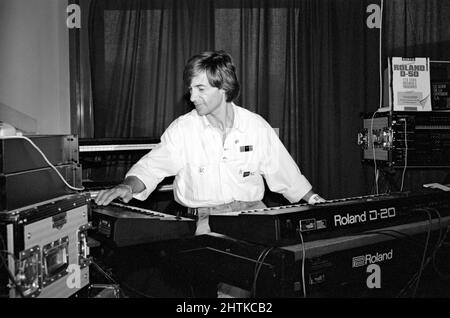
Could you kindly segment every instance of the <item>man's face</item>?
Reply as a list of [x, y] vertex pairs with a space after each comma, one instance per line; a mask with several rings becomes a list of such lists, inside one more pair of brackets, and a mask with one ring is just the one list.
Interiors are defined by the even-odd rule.
[[198, 113], [201, 116], [212, 114], [222, 105], [226, 104], [225, 90], [213, 87], [209, 84], [206, 72], [203, 72], [192, 78], [191, 83], [189, 88], [191, 96], [190, 97], [191, 102], [193, 102]]

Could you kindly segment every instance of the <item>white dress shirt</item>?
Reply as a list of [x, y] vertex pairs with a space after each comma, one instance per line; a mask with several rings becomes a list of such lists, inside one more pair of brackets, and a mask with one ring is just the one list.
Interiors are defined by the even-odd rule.
[[262, 200], [264, 195], [264, 177], [271, 191], [280, 193], [292, 203], [298, 202], [312, 187], [279, 139], [272, 127], [259, 115], [233, 104], [234, 116], [233, 126], [228, 132], [224, 143], [220, 130], [211, 125], [205, 115], [200, 117], [195, 109], [173, 121], [161, 137], [161, 142], [152, 150], [138, 161], [125, 176], [136, 176], [145, 184], [146, 190], [132, 196], [137, 199], [145, 200], [161, 181], [166, 177], [175, 175], [174, 186], [174, 196], [176, 201], [185, 206], [193, 208], [214, 206], [235, 201], [255, 201]]

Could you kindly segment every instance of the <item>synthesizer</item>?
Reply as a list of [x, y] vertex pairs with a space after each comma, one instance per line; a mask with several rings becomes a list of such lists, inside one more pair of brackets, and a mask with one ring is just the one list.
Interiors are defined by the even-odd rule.
[[139, 137], [135, 138], [79, 138], [79, 161], [83, 168], [82, 183], [86, 189], [97, 189], [109, 187], [120, 183], [123, 179], [127, 171], [143, 156], [156, 147], [159, 142], [159, 138], [148, 138]]
[[357, 233], [384, 227], [444, 217], [450, 215], [450, 192], [439, 190], [427, 189], [422, 191], [412, 192], [403, 192], [347, 198], [327, 201], [313, 205], [305, 204], [288, 205], [255, 210], [220, 213], [212, 213], [209, 218], [209, 223], [212, 231], [246, 241], [277, 246], [300, 243], [313, 240], [322, 239]]
[[195, 234], [195, 221], [192, 219], [163, 213], [113, 202], [107, 206], [98, 206], [93, 203], [92, 210], [92, 221], [97, 230], [92, 237], [102, 242], [118, 247], [154, 242], [179, 238]]
[[80, 153], [88, 153], [111, 152], [141, 151], [147, 152], [153, 149], [159, 143], [159, 139], [153, 138], [152, 139], [146, 138], [101, 138], [97, 139], [85, 138], [81, 138], [79, 141], [79, 149]]

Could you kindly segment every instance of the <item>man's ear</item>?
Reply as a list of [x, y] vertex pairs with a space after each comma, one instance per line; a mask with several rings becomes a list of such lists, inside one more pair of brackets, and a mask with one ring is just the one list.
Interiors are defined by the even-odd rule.
[[225, 95], [226, 95], [226, 93], [225, 89], [221, 88], [219, 88], [219, 92]]

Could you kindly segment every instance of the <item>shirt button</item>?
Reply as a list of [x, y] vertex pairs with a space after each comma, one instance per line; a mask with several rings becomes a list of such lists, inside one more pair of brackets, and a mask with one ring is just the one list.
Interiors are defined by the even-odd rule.
[[223, 160], [226, 160], [227, 158], [228, 157], [223, 157]]

